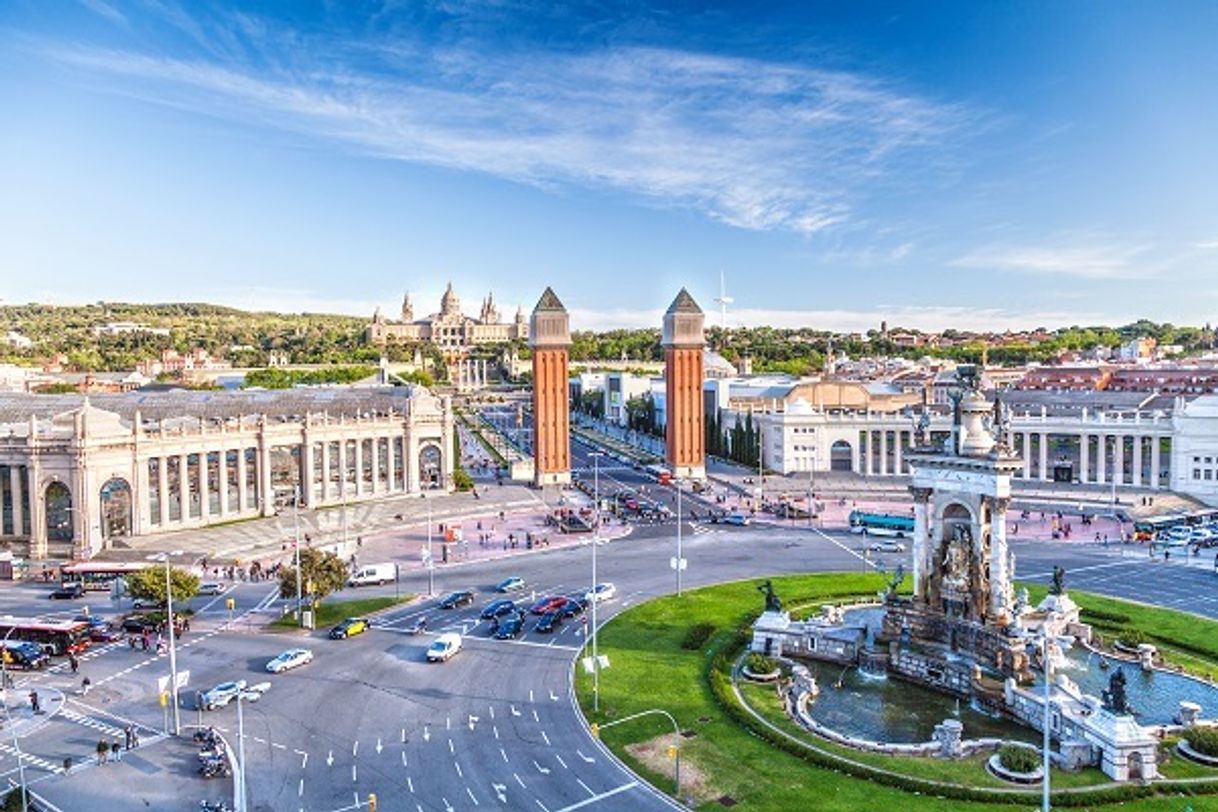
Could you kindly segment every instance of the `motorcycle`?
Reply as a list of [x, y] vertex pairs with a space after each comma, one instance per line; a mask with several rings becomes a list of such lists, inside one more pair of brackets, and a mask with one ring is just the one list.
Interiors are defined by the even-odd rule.
[[213, 746], [218, 743], [219, 738], [212, 726], [207, 728], [199, 730], [194, 733], [192, 738], [197, 743], [205, 744], [209, 746]]
[[204, 800], [200, 802], [200, 812], [232, 812], [232, 808], [223, 801], [212, 801]]
[[199, 768], [199, 773], [203, 778], [222, 777], [228, 777], [232, 775], [232, 767], [225, 758], [218, 760], [213, 760], [202, 763]]
[[410, 635], [418, 635], [426, 631], [426, 618], [418, 618], [415, 622], [408, 630]]

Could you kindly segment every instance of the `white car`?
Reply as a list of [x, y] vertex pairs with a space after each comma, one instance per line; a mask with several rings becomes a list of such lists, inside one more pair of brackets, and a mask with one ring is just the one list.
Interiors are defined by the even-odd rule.
[[444, 633], [436, 638], [426, 652], [426, 659], [430, 662], [445, 662], [461, 650], [462, 645], [461, 636], [455, 633]]
[[872, 543], [868, 549], [873, 552], [905, 552], [906, 547], [903, 543], [892, 541], [883, 541]]
[[282, 653], [267, 663], [266, 670], [272, 673], [280, 673], [311, 662], [314, 656], [311, 650], [305, 649], [292, 649]]
[[248, 702], [257, 702], [271, 687], [271, 682], [261, 682], [248, 687], [241, 692], [241, 698]]
[[585, 594], [585, 600], [600, 602], [612, 599], [616, 596], [616, 588], [614, 584], [610, 582], [605, 582], [596, 584], [594, 591], [593, 589]]
[[199, 695], [199, 704], [203, 710], [211, 710], [227, 706], [240, 693], [246, 690], [246, 680], [238, 680], [218, 684], [213, 688]]

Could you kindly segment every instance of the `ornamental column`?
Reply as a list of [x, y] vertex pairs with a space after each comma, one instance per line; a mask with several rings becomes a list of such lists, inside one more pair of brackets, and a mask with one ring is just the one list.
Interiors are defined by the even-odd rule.
[[888, 453], [888, 431], [884, 429], [879, 432], [880, 437], [879, 446], [880, 456], [879, 465], [881, 477], [889, 474], [888, 463], [887, 459]]
[[704, 313], [683, 287], [664, 315], [661, 342], [665, 355], [666, 421], [665, 432], [667, 465], [675, 477], [705, 479], [703, 383], [704, 377]]
[[990, 555], [989, 559], [990, 579], [990, 596], [989, 611], [991, 619], [1000, 623], [1005, 621], [1011, 601], [1011, 588], [1010, 579], [1012, 574], [1008, 570], [1009, 557], [1007, 539], [1007, 512], [1011, 499], [1007, 497], [988, 497], [984, 498], [990, 509]]
[[205, 522], [209, 519], [210, 507], [209, 459], [210, 453], [204, 448], [198, 452], [199, 468], [199, 479], [200, 519]]
[[354, 495], [358, 497], [364, 494], [363, 469], [363, 448], [364, 442], [362, 437], [358, 437], [354, 440], [355, 488]]
[[237, 512], [241, 513], [249, 508], [247, 479], [248, 475], [247, 469], [246, 448], [243, 444], [237, 451], [237, 462], [236, 466], [237, 474], [237, 485], [238, 497]]
[[218, 478], [219, 509], [221, 517], [226, 517], [230, 514], [229, 491], [229, 478], [228, 451], [225, 447], [217, 452], [218, 466], [217, 470]]
[[869, 477], [873, 475], [874, 440], [875, 432], [868, 429], [865, 433], [866, 441], [865, 445], [864, 470], [865, 475]]
[[303, 498], [303, 504], [310, 508], [316, 507], [317, 501], [314, 478], [315, 478], [315, 445], [310, 433], [306, 432], [302, 448], [301, 494]]
[[571, 344], [568, 312], [551, 288], [547, 287], [533, 310], [530, 320], [529, 340], [532, 351], [533, 383], [533, 425], [534, 484], [540, 486], [570, 483], [569, 391], [568, 374], [569, 349]]
[[372, 493], [377, 494], [381, 489], [380, 450], [382, 439], [379, 437], [373, 437], [371, 441], [371, 451], [372, 457], [371, 461]]
[[895, 436], [894, 463], [894, 474], [901, 475], [904, 473], [903, 466], [903, 450], [905, 443], [904, 439], [907, 432], [898, 429]]
[[158, 459], [158, 489], [159, 495], [158, 502], [159, 524], [163, 530], [170, 520], [170, 509], [169, 500], [170, 492], [168, 482], [168, 472], [167, 457], [161, 455]]
[[271, 461], [272, 453], [271, 441], [267, 436], [267, 422], [264, 414], [259, 421], [257, 476], [261, 515], [268, 517], [275, 516], [275, 508], [272, 481]]
[[1143, 437], [1139, 435], [1135, 435], [1132, 439], [1133, 443], [1132, 468], [1132, 478], [1131, 483], [1133, 487], [1142, 487], [1143, 451]]
[[1124, 435], [1115, 435], [1113, 438], [1113, 480], [1117, 485], [1122, 486], [1125, 484], [1124, 469], [1124, 451], [1125, 439]]
[[10, 487], [12, 502], [13, 535], [18, 536], [24, 535], [24, 499], [21, 472], [21, 465], [13, 463], [9, 468]]
[[331, 442], [327, 439], [322, 442], [321, 459], [322, 472], [321, 495], [321, 502], [326, 504], [331, 498]]
[[1151, 489], [1156, 490], [1160, 489], [1160, 468], [1161, 438], [1158, 436], [1153, 436], [1151, 446], [1151, 480], [1150, 485]]
[[1049, 434], [1046, 432], [1041, 432], [1039, 436], [1039, 478], [1043, 481], [1048, 481], [1050, 478], [1048, 468], [1048, 460]]
[[914, 601], [923, 601], [927, 599], [927, 585], [925, 581], [927, 576], [926, 561], [929, 544], [928, 519], [928, 503], [932, 493], [932, 488], [910, 486], [914, 501], [913, 570]]
[[1031, 478], [1031, 432], [1023, 432], [1022, 437], [1022, 477], [1025, 481]]
[[190, 520], [190, 485], [189, 454], [182, 453], [178, 455], [178, 474], [180, 514], [179, 519], [184, 524]]
[[1087, 484], [1090, 480], [1089, 467], [1090, 469], [1090, 436], [1086, 434], [1080, 435], [1080, 471], [1079, 478], [1080, 484]]

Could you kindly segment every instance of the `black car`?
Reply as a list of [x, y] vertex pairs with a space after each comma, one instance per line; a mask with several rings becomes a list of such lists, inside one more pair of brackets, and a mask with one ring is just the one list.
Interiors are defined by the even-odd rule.
[[141, 616], [132, 616], [123, 620], [121, 626], [121, 631], [132, 634], [141, 634], [146, 631], [150, 631], [154, 629], [156, 624]]
[[588, 606], [588, 602], [585, 597], [577, 595], [568, 596], [568, 600], [562, 610], [564, 617], [574, 617], [583, 614]]
[[499, 640], [514, 639], [520, 636], [523, 630], [524, 620], [524, 613], [520, 611], [516, 611], [515, 613], [505, 618], [499, 619], [493, 635], [494, 638]]
[[485, 606], [479, 615], [483, 619], [488, 619], [497, 618], [515, 611], [515, 603], [511, 600], [501, 599], [493, 601]]
[[474, 595], [473, 591], [463, 590], [450, 593], [443, 598], [438, 605], [440, 609], [454, 609], [472, 603], [474, 599]]
[[83, 586], [79, 584], [72, 584], [53, 590], [49, 595], [49, 599], [65, 599], [69, 600], [82, 598], [85, 594]]
[[545, 613], [538, 622], [535, 629], [538, 633], [551, 633], [561, 624], [564, 614], [564, 609], [557, 609]]

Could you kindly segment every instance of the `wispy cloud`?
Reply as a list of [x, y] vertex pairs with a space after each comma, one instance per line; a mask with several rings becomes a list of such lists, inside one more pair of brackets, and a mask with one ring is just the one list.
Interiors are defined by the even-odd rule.
[[[929, 160], [980, 118], [975, 111], [910, 94], [868, 76], [780, 63], [657, 48], [608, 48], [594, 53], [484, 52], [457, 48], [407, 49], [390, 46], [318, 46], [317, 54], [286, 33], [281, 40], [242, 17], [227, 34], [241, 38], [242, 48], [209, 49], [206, 59], [189, 60], [142, 52], [60, 47], [49, 49], [53, 57], [114, 81], [115, 88], [178, 107], [328, 139], [379, 157], [480, 172], [540, 187], [575, 185], [616, 190], [665, 206], [687, 207], [735, 227], [814, 234], [847, 220], [860, 200], [892, 177]], [[258, 52], [250, 61], [234, 55], [244, 50]]]
[[977, 249], [948, 263], [953, 267], [1046, 275], [1060, 275], [1094, 280], [1144, 278], [1154, 276], [1162, 271], [1163, 266], [1149, 257], [1150, 244], [1110, 243], [1093, 240], [1079, 241], [1059, 240], [1041, 245], [996, 244]]
[[1218, 249], [1218, 240], [1213, 240], [1211, 241], [1206, 241], [1198, 243], [1194, 246], [1198, 249], [1207, 250], [1211, 250]]
[[126, 25], [128, 21], [124, 14], [104, 0], [79, 0], [83, 6], [92, 12], [114, 23]]

